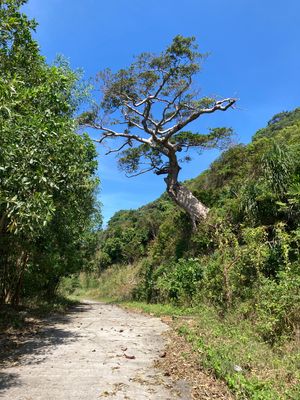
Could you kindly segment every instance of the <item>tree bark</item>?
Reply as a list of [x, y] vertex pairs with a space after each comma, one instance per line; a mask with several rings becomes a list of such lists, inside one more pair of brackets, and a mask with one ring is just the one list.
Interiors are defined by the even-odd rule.
[[178, 182], [178, 176], [180, 169], [177, 159], [176, 154], [169, 154], [169, 158], [170, 162], [168, 170], [168, 174], [165, 180], [167, 187], [167, 192], [174, 202], [180, 207], [187, 212], [191, 220], [194, 230], [196, 229], [197, 223], [202, 220], [205, 220], [208, 214], [209, 210], [204, 204], [195, 197], [189, 189]]

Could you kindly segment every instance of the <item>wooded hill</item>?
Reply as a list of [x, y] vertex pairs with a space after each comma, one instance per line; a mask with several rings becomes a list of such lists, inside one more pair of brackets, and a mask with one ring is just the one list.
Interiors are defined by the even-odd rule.
[[172, 302], [176, 304], [193, 304], [208, 303], [214, 306], [223, 314], [232, 309], [239, 310], [242, 317], [252, 318], [261, 337], [271, 344], [285, 337], [290, 337], [298, 330], [300, 310], [300, 258], [299, 251], [300, 229], [300, 108], [290, 112], [283, 112], [274, 116], [266, 127], [256, 132], [251, 143], [247, 145], [237, 145], [228, 149], [204, 172], [197, 177], [185, 183], [197, 198], [210, 208], [209, 218], [193, 232], [189, 218], [163, 194], [159, 199], [137, 210], [121, 210], [114, 215], [101, 235], [98, 253], [98, 264], [101, 271], [115, 265], [140, 264], [138, 281], [131, 294], [133, 298], [150, 302]]

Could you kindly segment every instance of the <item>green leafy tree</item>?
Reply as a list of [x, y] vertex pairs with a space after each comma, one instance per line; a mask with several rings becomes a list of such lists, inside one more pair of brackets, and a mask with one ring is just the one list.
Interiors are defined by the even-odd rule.
[[89, 111], [82, 114], [79, 120], [82, 125], [89, 126], [101, 131], [100, 144], [107, 139], [115, 139], [118, 145], [115, 149], [111, 149], [108, 153], [117, 152], [119, 156], [119, 164], [131, 177], [151, 170], [158, 175], [166, 175], [167, 192], [174, 201], [189, 214], [193, 224], [207, 216], [208, 208], [203, 204], [184, 186], [179, 183], [178, 179], [181, 163], [190, 160], [190, 155], [180, 156], [181, 152], [194, 148], [199, 150], [211, 148], [223, 148], [227, 144], [232, 131], [227, 128], [213, 128], [206, 134], [195, 133], [184, 130], [187, 125], [203, 115], [211, 114], [218, 111], [225, 111], [236, 103], [236, 99], [228, 98], [219, 100], [215, 98], [199, 98], [198, 91], [193, 89], [193, 81], [200, 68], [199, 61], [205, 56], [198, 53], [194, 38], [187, 38], [180, 36], [176, 36], [170, 46], [159, 55], [143, 53], [126, 69], [122, 69], [116, 73], [106, 70], [98, 75], [102, 83], [103, 97], [101, 104], [97, 104]]
[[75, 134], [74, 114], [80, 101], [77, 84], [79, 77], [78, 73], [71, 71], [63, 60], [50, 67], [40, 55], [37, 43], [32, 38], [32, 31], [36, 26], [35, 22], [29, 20], [19, 9], [26, 1], [10, 0], [0, 2], [0, 136], [1, 140], [0, 165], [0, 302], [8, 301], [18, 303], [26, 273], [31, 270], [31, 277], [44, 275], [50, 276], [58, 281], [61, 275], [69, 273], [83, 258], [89, 234], [93, 231], [92, 222], [96, 212], [94, 191], [98, 182], [94, 177], [96, 167], [94, 146], [89, 138]]

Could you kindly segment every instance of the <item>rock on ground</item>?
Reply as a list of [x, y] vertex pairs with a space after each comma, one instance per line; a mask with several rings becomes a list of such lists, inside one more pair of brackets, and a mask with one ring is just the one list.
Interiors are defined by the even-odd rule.
[[160, 319], [133, 313], [112, 305], [86, 301], [70, 310], [66, 316], [57, 316], [47, 319], [42, 329], [37, 333], [27, 338], [25, 342], [15, 350], [11, 361], [6, 367], [0, 371], [0, 398], [4, 400], [94, 400], [99, 399], [158, 400], [190, 399], [188, 386], [182, 382], [173, 385], [153, 364], [155, 360], [159, 358], [164, 349], [165, 344], [162, 334], [169, 328]]

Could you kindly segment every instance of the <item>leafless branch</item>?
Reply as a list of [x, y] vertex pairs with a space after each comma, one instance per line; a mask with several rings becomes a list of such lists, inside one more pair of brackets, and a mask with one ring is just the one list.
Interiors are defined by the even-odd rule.
[[167, 82], [171, 75], [171, 73], [169, 72], [164, 76], [163, 77], [162, 81], [155, 94], [153, 97], [156, 98], [157, 98], [157, 97]]
[[[163, 111], [163, 115], [161, 121], [159, 122], [159, 126], [163, 126], [172, 121], [179, 113], [181, 108], [180, 105], [176, 105], [176, 102], [182, 95], [190, 86], [192, 82], [192, 78], [190, 76], [189, 79], [187, 83], [177, 94], [171, 102], [169, 100], [168, 104]], [[170, 117], [166, 119], [165, 117], [167, 112], [170, 108], [172, 106], [176, 107], [175, 108], [175, 111]]]
[[143, 117], [142, 124], [143, 126], [145, 131], [152, 136], [153, 140], [157, 142], [161, 142], [160, 138], [158, 138], [154, 130], [149, 128], [147, 123], [149, 120], [150, 111], [151, 111], [152, 102], [150, 100], [146, 103], [143, 114], [144, 118]]
[[188, 124], [198, 118], [200, 115], [212, 113], [216, 111], [226, 111], [228, 108], [233, 106], [237, 100], [238, 99], [232, 98], [225, 98], [227, 99], [220, 100], [215, 102], [215, 103], [212, 107], [208, 108], [202, 108], [195, 111], [190, 114], [192, 115], [188, 116], [185, 120], [179, 122], [172, 127], [160, 132], [160, 134], [164, 135], [164, 139], [166, 140], [170, 138], [174, 134], [180, 130]]
[[143, 143], [151, 145], [151, 141], [150, 139], [146, 139], [134, 134], [124, 132], [120, 133], [108, 128], [101, 125], [95, 124], [86, 124], [86, 126], [96, 129], [101, 131], [102, 136], [99, 140], [95, 139], [94, 141], [98, 143], [102, 143], [105, 139], [110, 138], [122, 137], [135, 140], [141, 143]]
[[129, 108], [130, 110], [141, 117], [143, 117], [144, 116], [142, 112], [141, 112], [137, 109], [132, 106], [127, 102], [124, 103], [125, 107]]
[[155, 169], [155, 167], [150, 167], [150, 168], [142, 170], [139, 172], [135, 174], [127, 175], [126, 173], [126, 177], [130, 178], [138, 176], [151, 171]]
[[130, 140], [126, 140], [128, 141], [125, 141], [125, 143], [123, 143], [120, 147], [116, 149], [112, 149], [105, 153], [105, 155], [108, 155], [112, 153], [117, 153], [123, 149], [126, 145], [130, 145]]
[[[133, 112], [139, 116], [143, 118], [146, 116], [144, 115], [146, 110], [144, 110], [144, 113], [143, 113], [132, 106], [128, 103], [123, 104]], [[148, 120], [155, 126], [157, 126], [157, 123], [149, 116], [150, 112], [149, 113], [147, 117], [147, 121]], [[139, 127], [140, 129], [140, 126], [136, 126]], [[151, 105], [150, 108], [151, 110]], [[128, 115], [127, 113], [126, 115]], [[141, 129], [143, 129], [142, 127]]]

